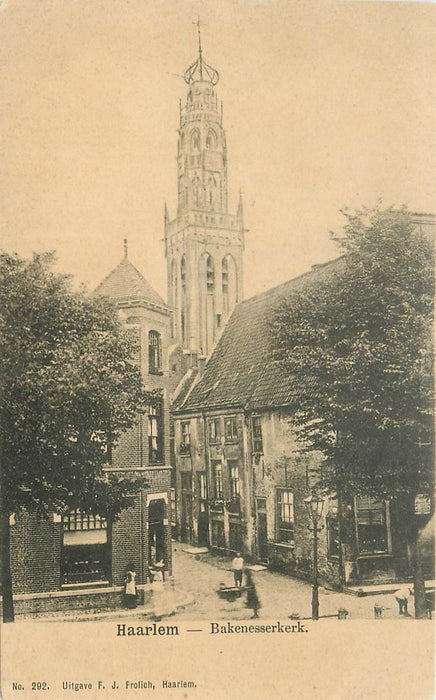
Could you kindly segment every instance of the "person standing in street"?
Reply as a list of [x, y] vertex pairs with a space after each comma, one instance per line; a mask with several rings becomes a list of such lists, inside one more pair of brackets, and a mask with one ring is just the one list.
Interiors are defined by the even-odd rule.
[[127, 567], [125, 579], [125, 599], [126, 607], [131, 609], [136, 608], [137, 604], [136, 574], [135, 567], [134, 563], [129, 563]]
[[242, 578], [244, 565], [244, 561], [242, 556], [240, 552], [237, 552], [235, 557], [232, 561], [232, 567], [234, 578], [234, 583], [236, 587], [242, 587]]
[[257, 593], [256, 588], [253, 577], [251, 572], [248, 568], [246, 571], [246, 580], [247, 594], [246, 607], [253, 610], [253, 618], [257, 618], [259, 617], [258, 613], [260, 608], [260, 602]]
[[406, 585], [404, 585], [394, 593], [394, 595], [399, 607], [399, 615], [403, 615], [407, 616], [409, 615], [408, 610], [408, 601], [411, 593], [411, 589]]

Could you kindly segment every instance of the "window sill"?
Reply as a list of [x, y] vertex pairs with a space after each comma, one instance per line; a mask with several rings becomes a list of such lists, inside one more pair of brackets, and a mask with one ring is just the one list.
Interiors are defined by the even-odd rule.
[[61, 584], [61, 591], [72, 590], [82, 589], [97, 588], [104, 588], [109, 586], [109, 580], [102, 580], [100, 581], [94, 581], [73, 583], [69, 583]]
[[393, 554], [388, 552], [379, 552], [377, 553], [363, 553], [358, 555], [357, 558], [359, 560], [363, 559], [382, 558], [388, 558], [393, 556]]
[[159, 376], [163, 376], [164, 373], [163, 370], [149, 370], [148, 374], [150, 375]]
[[285, 549], [294, 549], [295, 547], [295, 542], [286, 543], [282, 542], [273, 542], [274, 547], [281, 547]]

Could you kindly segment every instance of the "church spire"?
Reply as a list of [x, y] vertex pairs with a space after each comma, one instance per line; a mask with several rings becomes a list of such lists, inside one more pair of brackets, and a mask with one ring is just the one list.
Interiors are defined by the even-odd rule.
[[207, 357], [235, 305], [242, 297], [242, 256], [244, 241], [241, 199], [236, 214], [230, 212], [228, 206], [227, 147], [222, 115], [215, 88], [219, 78], [218, 72], [204, 61], [200, 19], [197, 20], [198, 48], [197, 58], [183, 75], [187, 85], [186, 101], [179, 109], [179, 120], [177, 158], [177, 175], [178, 197], [176, 217], [171, 222], [165, 209], [165, 250], [167, 261], [168, 297], [170, 305], [174, 307], [174, 333], [179, 336], [186, 355], [194, 365], [199, 357]]

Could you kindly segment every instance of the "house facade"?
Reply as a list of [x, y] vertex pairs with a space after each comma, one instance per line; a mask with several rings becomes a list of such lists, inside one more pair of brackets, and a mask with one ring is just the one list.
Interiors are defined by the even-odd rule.
[[[287, 408], [291, 402], [298, 401], [298, 389], [285, 380], [278, 365], [271, 358], [269, 338], [269, 320], [275, 308], [290, 293], [307, 285], [313, 285], [342, 269], [343, 258], [315, 267], [309, 273], [239, 304], [235, 309], [202, 374], [185, 394], [174, 401], [177, 502], [180, 537], [186, 541], [228, 553], [240, 551], [249, 559], [297, 576], [308, 577], [311, 571], [312, 542], [309, 517], [304, 503], [319, 476], [322, 455], [303, 453], [296, 440]], [[361, 496], [341, 505], [334, 499], [325, 499], [319, 535], [318, 564], [320, 575], [326, 581], [337, 585], [408, 578], [411, 572], [411, 557], [407, 546], [405, 522], [398, 503]], [[432, 530], [429, 524], [422, 543], [424, 570], [429, 577], [433, 574]]]
[[13, 516], [11, 524], [11, 558], [14, 595], [62, 593], [64, 606], [68, 592], [94, 592], [120, 588], [123, 583], [127, 565], [132, 562], [136, 568], [138, 584], [148, 584], [156, 565], [168, 575], [172, 574], [171, 545], [171, 527], [174, 522], [174, 490], [172, 486], [169, 403], [180, 376], [181, 357], [172, 335], [172, 311], [129, 260], [126, 241], [124, 258], [97, 288], [94, 294], [111, 298], [117, 306], [121, 321], [139, 340], [138, 360], [145, 389], [156, 391], [157, 398], [146, 414], [139, 416], [135, 426], [123, 434], [112, 451], [110, 463], [104, 471], [134, 480], [141, 479], [144, 485], [134, 496], [133, 505], [123, 511], [113, 524], [99, 516], [90, 516], [77, 511], [66, 514], [53, 513], [49, 520], [38, 520], [35, 515], [21, 511]]

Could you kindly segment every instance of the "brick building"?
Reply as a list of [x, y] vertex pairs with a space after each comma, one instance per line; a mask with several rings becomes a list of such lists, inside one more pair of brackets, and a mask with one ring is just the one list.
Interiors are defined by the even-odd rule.
[[160, 391], [160, 404], [150, 408], [148, 414], [140, 416], [136, 426], [121, 436], [119, 443], [114, 449], [108, 472], [114, 471], [124, 477], [143, 478], [146, 485], [135, 497], [133, 506], [123, 511], [117, 521], [112, 524], [97, 516], [87, 516], [77, 511], [66, 515], [53, 514], [49, 520], [38, 520], [35, 515], [21, 512], [14, 516], [11, 529], [11, 560], [15, 594], [39, 594], [58, 591], [62, 592], [86, 589], [95, 593], [97, 588], [113, 589], [122, 586], [127, 564], [135, 563], [138, 584], [150, 582], [150, 570], [161, 561], [165, 572], [171, 575], [171, 525], [174, 521], [170, 458], [169, 402], [180, 375], [180, 353], [172, 335], [172, 311], [128, 259], [126, 241], [124, 259], [100, 284], [95, 294], [110, 297], [117, 305], [122, 323], [138, 336], [140, 341], [139, 362], [145, 388]]

